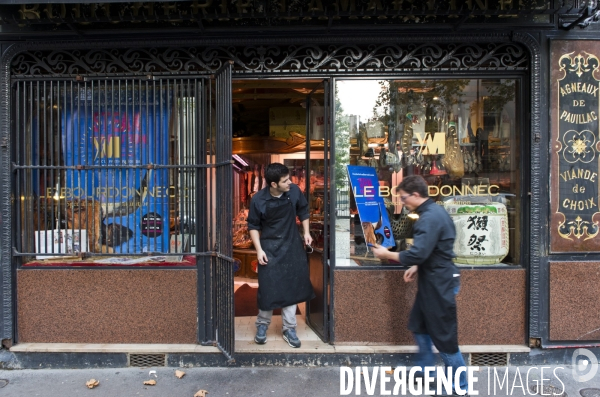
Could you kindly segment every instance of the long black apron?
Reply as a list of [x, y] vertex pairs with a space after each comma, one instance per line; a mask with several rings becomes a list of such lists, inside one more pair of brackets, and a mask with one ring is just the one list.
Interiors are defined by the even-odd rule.
[[410, 315], [408, 327], [412, 332], [429, 334], [435, 346], [440, 352], [449, 353], [456, 353], [458, 349], [457, 316], [455, 290], [459, 285], [459, 277], [454, 277], [458, 272], [454, 265], [441, 260], [440, 262], [429, 263], [418, 266], [418, 290], [415, 302]]
[[275, 206], [267, 205], [264, 222], [262, 224], [260, 240], [262, 249], [266, 253], [268, 260], [267, 265], [258, 265], [258, 277], [259, 285], [257, 297], [259, 310], [271, 310], [285, 307], [312, 299], [315, 296], [310, 282], [307, 255], [304, 249], [303, 242], [296, 224], [296, 211], [289, 197], [285, 204], [281, 204], [276, 200], [271, 200], [267, 203]]

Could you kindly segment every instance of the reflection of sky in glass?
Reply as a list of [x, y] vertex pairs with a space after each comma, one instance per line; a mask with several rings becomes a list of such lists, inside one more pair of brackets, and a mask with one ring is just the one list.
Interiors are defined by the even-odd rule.
[[337, 82], [338, 99], [341, 103], [342, 108], [345, 115], [359, 115], [361, 121], [365, 121], [373, 116], [373, 108], [381, 90], [381, 86], [378, 80], [346, 80]]

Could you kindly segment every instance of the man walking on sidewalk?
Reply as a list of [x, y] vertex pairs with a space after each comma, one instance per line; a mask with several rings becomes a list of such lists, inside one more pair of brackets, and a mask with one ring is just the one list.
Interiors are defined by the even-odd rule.
[[[418, 289], [416, 299], [410, 315], [408, 327], [413, 333], [418, 346], [417, 365], [421, 367], [434, 366], [434, 356], [432, 350], [432, 342], [438, 350], [447, 368], [452, 368], [452, 380], [457, 369], [466, 366], [458, 345], [456, 301], [455, 297], [459, 289], [459, 271], [451, 260], [454, 256], [453, 247], [456, 233], [453, 221], [442, 206], [437, 205], [428, 195], [429, 188], [425, 180], [420, 176], [407, 176], [396, 189], [408, 210], [418, 212], [419, 218], [413, 226], [414, 243], [411, 248], [398, 254], [380, 246], [373, 247], [373, 252], [376, 257], [394, 260], [411, 267], [404, 273], [404, 282], [413, 282], [418, 274]], [[463, 391], [467, 390], [466, 370], [460, 374], [460, 387]], [[457, 385], [452, 385], [455, 394]]]
[[[288, 167], [279, 163], [274, 163], [267, 166], [265, 174], [267, 186], [254, 195], [251, 201], [249, 215], [247, 219], [250, 236], [256, 250], [259, 264], [258, 271], [258, 303], [259, 311], [256, 323], [257, 330], [255, 340], [256, 344], [264, 344], [267, 340], [266, 333], [271, 321], [273, 309], [282, 307], [283, 339], [292, 347], [297, 348], [302, 345], [296, 334], [296, 310], [297, 304], [311, 299], [315, 296], [311, 285], [306, 253], [303, 244], [310, 246], [312, 239], [309, 232], [309, 216], [307, 200], [298, 187], [290, 181]], [[301, 220], [304, 234], [300, 235], [296, 222], [296, 216]]]

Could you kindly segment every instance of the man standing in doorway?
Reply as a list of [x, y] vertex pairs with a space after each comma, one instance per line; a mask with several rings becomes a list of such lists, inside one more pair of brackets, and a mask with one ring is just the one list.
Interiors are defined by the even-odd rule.
[[[394, 260], [411, 267], [404, 273], [404, 282], [413, 282], [418, 274], [418, 289], [416, 299], [410, 315], [408, 327], [413, 333], [419, 348], [416, 364], [422, 368], [434, 365], [434, 356], [432, 350], [432, 342], [438, 350], [447, 368], [452, 367], [452, 380], [457, 369], [466, 366], [458, 345], [456, 301], [455, 297], [459, 289], [459, 271], [452, 261], [454, 256], [453, 247], [456, 235], [453, 221], [442, 206], [437, 205], [428, 195], [429, 188], [425, 180], [420, 176], [407, 176], [396, 189], [407, 210], [414, 211], [420, 216], [413, 226], [414, 245], [409, 249], [396, 254], [380, 246], [373, 247], [373, 252], [376, 257]], [[460, 387], [464, 393], [467, 389], [466, 367], [460, 375]], [[457, 393], [455, 384], [452, 390]]]
[[[311, 299], [315, 296], [311, 285], [306, 253], [303, 244], [310, 246], [312, 239], [309, 232], [309, 221], [308, 202], [298, 187], [291, 182], [288, 167], [279, 163], [274, 163], [267, 166], [265, 173], [267, 186], [254, 195], [251, 201], [249, 215], [247, 219], [250, 236], [256, 250], [259, 264], [258, 271], [258, 303], [259, 311], [256, 322], [257, 332], [254, 340], [259, 345], [267, 342], [267, 330], [271, 321], [273, 309], [281, 308], [283, 327], [283, 339], [292, 347], [297, 348], [302, 345], [296, 334], [296, 310], [297, 304]], [[296, 216], [300, 219], [305, 233], [301, 236], [296, 223]]]

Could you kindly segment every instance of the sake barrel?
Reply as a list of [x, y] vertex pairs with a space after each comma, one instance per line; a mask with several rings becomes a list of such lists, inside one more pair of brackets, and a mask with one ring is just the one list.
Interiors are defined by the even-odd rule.
[[509, 251], [509, 234], [507, 210], [505, 205], [501, 203], [469, 204], [455, 204], [451, 202], [443, 204], [453, 220], [456, 228], [456, 238], [454, 246], [455, 257], [454, 262], [459, 264], [478, 265], [489, 265], [498, 264], [505, 258]]

